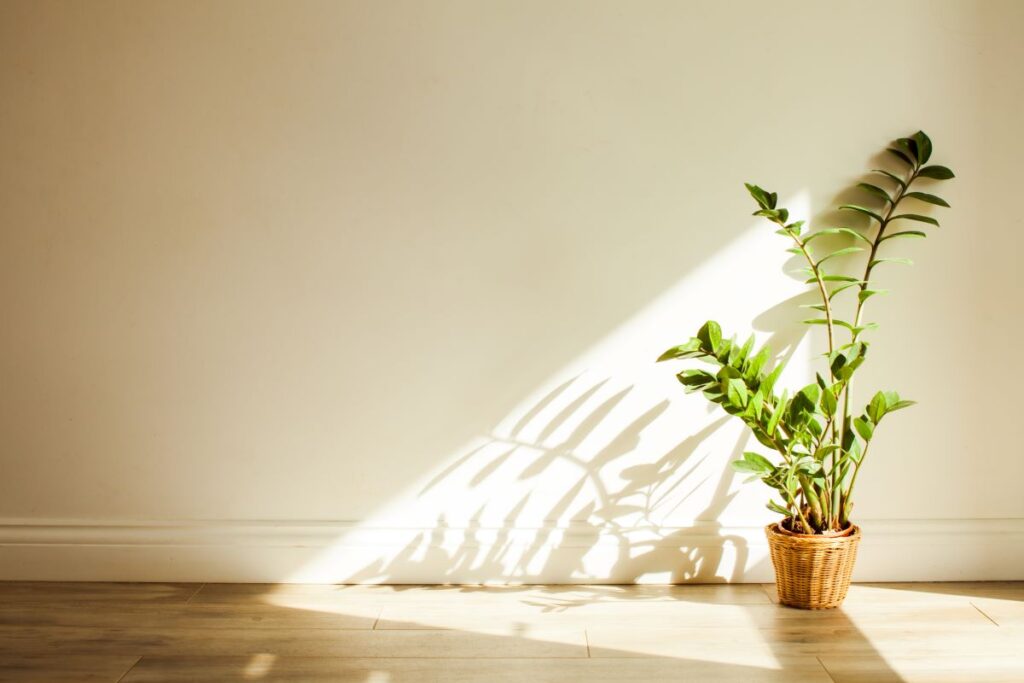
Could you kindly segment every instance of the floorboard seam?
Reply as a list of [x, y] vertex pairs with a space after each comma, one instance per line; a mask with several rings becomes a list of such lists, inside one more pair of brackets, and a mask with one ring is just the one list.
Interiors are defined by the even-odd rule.
[[207, 584], [205, 583], [200, 583], [196, 589], [187, 599], [184, 604], [190, 604], [192, 601]]
[[970, 602], [971, 606], [997, 627], [1001, 626], [994, 619], [983, 610], [974, 603]]
[[825, 672], [829, 679], [834, 683], [835, 683], [835, 679], [830, 672], [823, 662], [820, 657], [816, 656], [815, 658], [819, 664]]
[[143, 657], [139, 656], [131, 666], [119, 677], [115, 683], [121, 683], [130, 673], [141, 661]]

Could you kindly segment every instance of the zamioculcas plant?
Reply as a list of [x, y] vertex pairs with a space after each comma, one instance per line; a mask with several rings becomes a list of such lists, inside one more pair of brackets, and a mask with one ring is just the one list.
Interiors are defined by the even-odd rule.
[[[759, 208], [753, 215], [763, 217], [778, 226], [777, 233], [792, 242], [789, 251], [806, 261], [805, 279], [821, 300], [806, 306], [817, 314], [804, 323], [825, 327], [828, 347], [825, 367], [814, 382], [791, 394], [776, 389], [783, 364], [772, 366], [772, 355], [766, 347], [754, 352], [754, 336], [742, 344], [724, 337], [719, 324], [709, 320], [692, 339], [665, 352], [658, 360], [698, 359], [711, 364], [711, 369], [684, 369], [677, 377], [689, 392], [702, 391], [706, 398], [744, 421], [766, 452], [747, 452], [731, 465], [738, 471], [752, 474], [777, 492], [767, 507], [783, 516], [782, 528], [796, 534], [836, 535], [849, 527], [856, 481], [881, 423], [889, 414], [914, 404], [892, 391], [878, 391], [861, 410], [853, 397], [854, 377], [870, 350], [863, 333], [876, 327], [864, 318], [869, 299], [886, 291], [875, 286], [877, 273], [884, 265], [910, 262], [893, 254], [894, 248], [912, 238], [925, 238], [923, 227], [940, 225], [936, 219], [905, 207], [909, 204], [949, 207], [945, 199], [917, 190], [923, 180], [947, 180], [955, 176], [946, 166], [929, 165], [933, 145], [926, 134], [919, 132], [898, 140], [888, 151], [899, 165], [898, 170], [875, 170], [879, 180], [858, 185], [865, 195], [864, 203], [844, 205], [838, 208], [869, 219], [864, 227], [834, 227], [812, 230], [802, 221], [790, 222], [788, 209], [777, 206], [777, 194], [747, 183], [746, 187]], [[827, 252], [820, 247], [839, 242], [840, 246]], [[840, 271], [839, 264], [850, 266], [854, 273]]]

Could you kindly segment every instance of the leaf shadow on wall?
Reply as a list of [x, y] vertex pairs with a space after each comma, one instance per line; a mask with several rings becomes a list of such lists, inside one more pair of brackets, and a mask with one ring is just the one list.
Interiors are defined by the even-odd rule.
[[[718, 520], [737, 495], [730, 491], [734, 472], [717, 466], [718, 455], [701, 448], [730, 422], [723, 414], [659, 454], [644, 453], [640, 462], [635, 461], [645, 432], [660, 420], [668, 419], [669, 400], [658, 400], [620, 427], [598, 452], [584, 455], [581, 448], [594, 432], [616, 422], [614, 414], [630, 397], [635, 388], [631, 384], [608, 395], [611, 378], [575, 377], [561, 384], [530, 407], [506, 435], [494, 434], [445, 468], [422, 488], [420, 496], [440, 493], [442, 497], [458, 498], [458, 491], [497, 484], [517, 470], [514, 483], [525, 491], [496, 525], [488, 513], [493, 501], [484, 500], [466, 523], [451, 524], [445, 511], [390, 558], [379, 557], [342, 579], [346, 583], [404, 583], [429, 575], [460, 583], [539, 583], [551, 576], [575, 577], [580, 580], [652, 581], [662, 583], [738, 581], [751, 567], [747, 536], [728, 532]], [[755, 319], [755, 329], [769, 333], [765, 343], [778, 351], [778, 362], [789, 362], [805, 331], [791, 322], [793, 312], [806, 295], [800, 295], [767, 310]], [[673, 529], [663, 521], [691, 497], [711, 490], [710, 498], [694, 517], [697, 526]], [[748, 439], [744, 431], [731, 448], [730, 460], [740, 457]], [[528, 509], [530, 519], [544, 519], [540, 526], [522, 522]], [[586, 566], [596, 554], [600, 569]], [[544, 501], [543, 513], [536, 509]]]

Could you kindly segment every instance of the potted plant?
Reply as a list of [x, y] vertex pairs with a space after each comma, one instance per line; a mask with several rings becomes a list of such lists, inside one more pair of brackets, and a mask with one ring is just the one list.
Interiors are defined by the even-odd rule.
[[[804, 323], [825, 328], [828, 347], [824, 367], [813, 382], [791, 394], [775, 386], [784, 364], [775, 364], [767, 346], [755, 352], [753, 335], [742, 344], [726, 338], [717, 322], [707, 321], [692, 339], [665, 352], [658, 360], [697, 359], [711, 364], [711, 368], [685, 369], [676, 376], [688, 392], [701, 391], [706, 398], [742, 420], [768, 453], [747, 452], [731, 466], [764, 482], [776, 492], [766, 506], [784, 518], [766, 527], [780, 601], [784, 605], [813, 609], [837, 607], [846, 596], [861, 530], [851, 520], [856, 482], [880, 423], [889, 414], [914, 404], [892, 391], [877, 391], [861, 411], [854, 407], [853, 378], [870, 350], [864, 333], [877, 326], [865, 320], [866, 303], [885, 291], [875, 286], [876, 271], [885, 264], [909, 262], [891, 255], [892, 247], [908, 239], [926, 237], [921, 227], [940, 225], [935, 219], [920, 212], [927, 205], [949, 207], [941, 197], [917, 190], [920, 181], [953, 179], [954, 173], [945, 166], [929, 165], [933, 145], [926, 134], [920, 132], [898, 140], [887, 150], [899, 164], [898, 170], [875, 170], [879, 180], [857, 184], [865, 196], [864, 204], [846, 204], [838, 208], [866, 218], [863, 227], [834, 227], [812, 230], [802, 221], [790, 222], [788, 209], [777, 206], [777, 195], [750, 183], [745, 186], [759, 207], [753, 215], [766, 218], [793, 244], [788, 250], [807, 264], [802, 272], [820, 300], [806, 306], [817, 314]], [[921, 206], [917, 209], [904, 209], [912, 202]]]

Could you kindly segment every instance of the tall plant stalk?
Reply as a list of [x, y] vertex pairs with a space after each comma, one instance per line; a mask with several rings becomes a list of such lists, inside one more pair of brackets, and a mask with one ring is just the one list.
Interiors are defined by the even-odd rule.
[[[936, 219], [920, 213], [896, 213], [905, 199], [947, 208], [950, 204], [936, 195], [911, 189], [920, 180], [945, 180], [955, 177], [949, 167], [927, 164], [932, 154], [932, 141], [921, 131], [897, 141], [887, 151], [902, 164], [899, 170], [875, 169], [890, 188], [864, 182], [857, 186], [880, 207], [846, 204], [838, 208], [867, 217], [868, 224], [857, 228], [844, 226], [810, 230], [803, 221], [789, 222], [789, 210], [777, 206], [777, 195], [750, 183], [745, 186], [759, 207], [755, 214], [777, 224], [777, 233], [788, 237], [794, 245], [787, 250], [805, 260], [806, 284], [814, 285], [821, 302], [806, 306], [822, 314], [803, 323], [825, 326], [827, 342], [827, 379], [818, 372], [816, 381], [789, 395], [786, 390], [778, 397], [773, 390], [784, 366], [767, 369], [772, 354], [766, 346], [754, 353], [754, 336], [741, 345], [734, 338], [724, 339], [719, 324], [709, 320], [690, 340], [665, 352], [658, 361], [693, 358], [711, 363], [712, 369], [685, 369], [676, 376], [688, 391], [701, 391], [706, 398], [744, 421], [758, 441], [778, 456], [777, 461], [750, 450], [732, 464], [735, 470], [751, 474], [779, 492], [781, 503], [771, 498], [768, 508], [784, 516], [784, 524], [796, 532], [822, 534], [840, 531], [848, 525], [853, 505], [853, 489], [876, 429], [884, 416], [913, 404], [891, 391], [877, 391], [859, 415], [851, 411], [854, 374], [864, 362], [869, 345], [861, 336], [878, 325], [863, 320], [867, 300], [886, 291], [872, 286], [876, 267], [889, 263], [911, 263], [908, 259], [880, 255], [884, 243], [897, 238], [926, 237], [924, 230], [902, 229], [891, 233], [890, 227], [910, 221], [938, 227]], [[848, 262], [847, 256], [867, 251], [860, 278], [830, 270]], [[852, 321], [836, 317], [836, 298], [844, 292], [856, 293]], [[813, 252], [820, 238], [843, 240], [843, 244], [819, 257]], [[847, 329], [850, 340], [839, 345], [837, 327]]]

